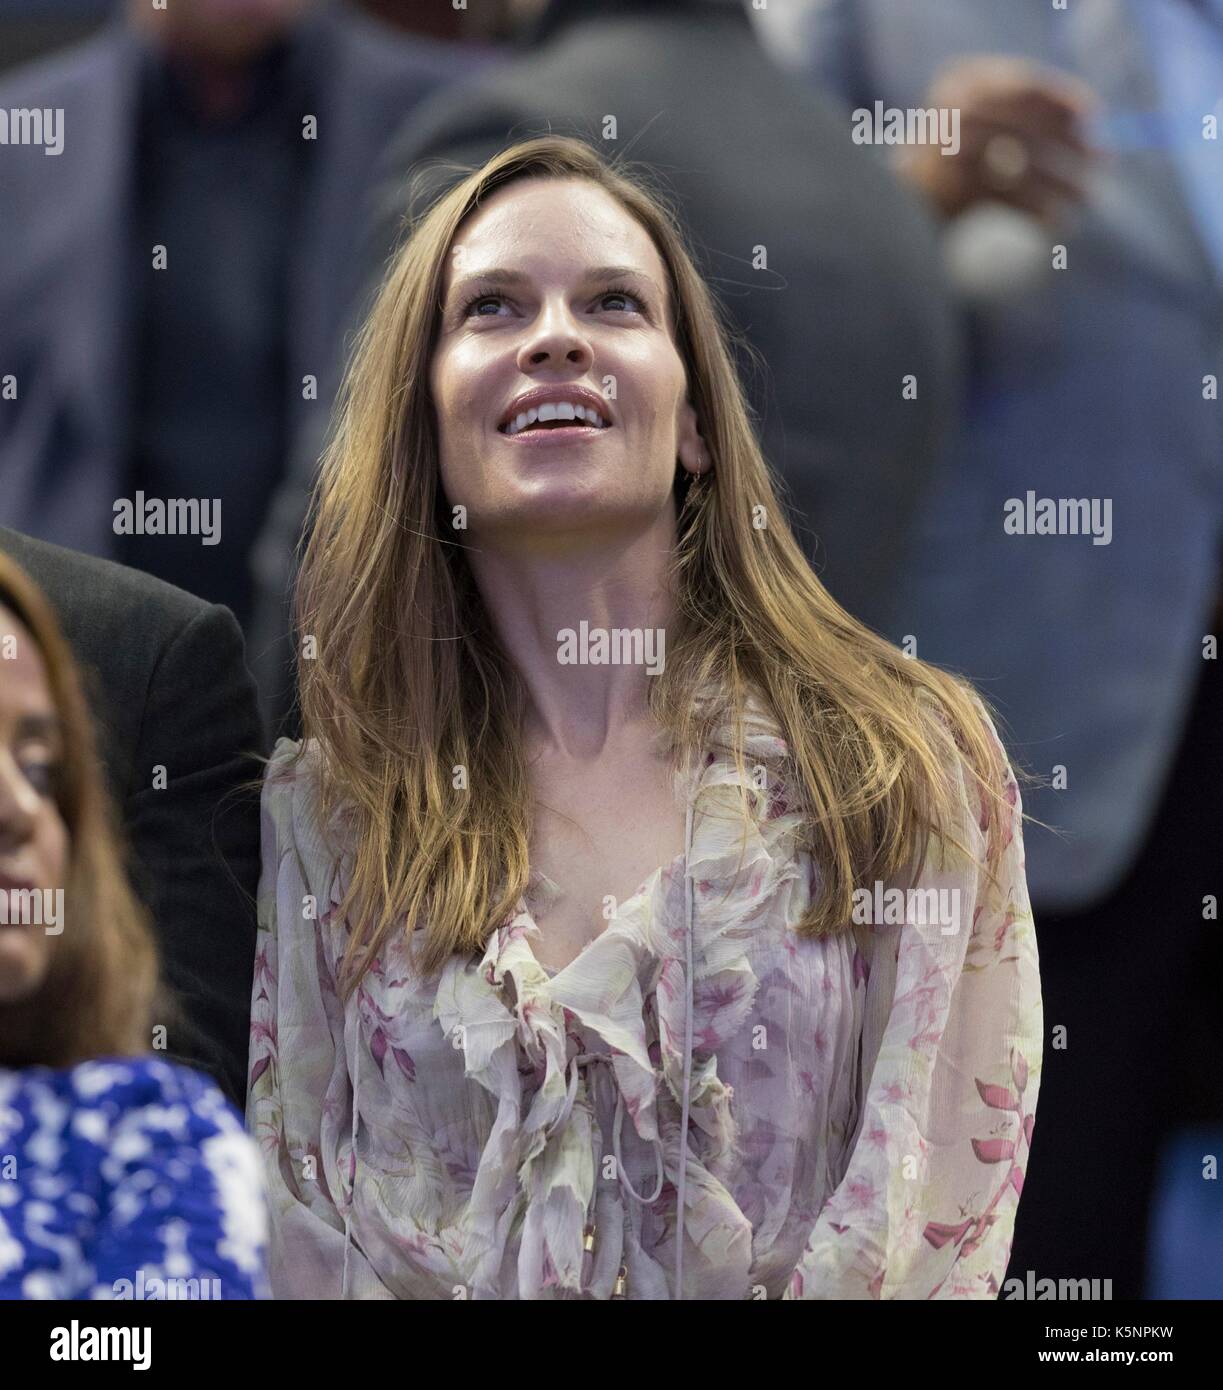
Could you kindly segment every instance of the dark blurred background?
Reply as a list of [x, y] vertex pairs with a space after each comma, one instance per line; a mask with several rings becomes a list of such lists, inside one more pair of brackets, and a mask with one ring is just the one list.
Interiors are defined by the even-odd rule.
[[[97, 30], [118, 7], [120, 0], [0, 0], [0, 72], [88, 37]], [[458, 41], [463, 39], [492, 40], [507, 36], [511, 27], [509, 3], [480, 4], [461, 12], [448, 5], [419, 4], [414, 0], [361, 0], [360, 9], [394, 27], [432, 37]]]

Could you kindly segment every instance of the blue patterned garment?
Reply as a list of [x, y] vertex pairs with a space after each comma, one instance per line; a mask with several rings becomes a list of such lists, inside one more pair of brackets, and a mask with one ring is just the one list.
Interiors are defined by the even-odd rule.
[[183, 1067], [149, 1057], [90, 1061], [67, 1069], [0, 1069], [0, 1299], [247, 1299], [265, 1296], [266, 1216], [258, 1153], [238, 1114], [210, 1080]]

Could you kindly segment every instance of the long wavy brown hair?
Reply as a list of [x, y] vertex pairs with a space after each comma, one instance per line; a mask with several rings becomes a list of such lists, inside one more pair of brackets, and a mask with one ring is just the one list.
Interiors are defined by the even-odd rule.
[[[980, 715], [985, 703], [960, 679], [904, 654], [841, 609], [816, 577], [793, 535], [760, 447], [730, 351], [731, 331], [689, 254], [676, 212], [647, 176], [571, 137], [542, 137], [515, 144], [463, 178], [413, 217], [354, 343], [306, 525], [295, 597], [303, 745], [317, 745], [321, 822], [326, 827], [343, 802], [348, 832], [335, 854], [352, 856], [340, 914], [353, 925], [343, 960], [342, 989], [350, 994], [392, 932], [403, 932], [420, 971], [433, 971], [455, 951], [479, 949], [527, 888], [531, 794], [520, 742], [524, 689], [493, 629], [454, 531], [440, 482], [437, 422], [428, 386], [450, 248], [465, 219], [496, 190], [521, 179], [584, 179], [606, 191], [650, 234], [668, 273], [674, 340], [686, 368], [689, 393], [713, 466], [710, 475], [677, 490], [679, 513], [672, 581], [680, 631], [668, 631], [666, 670], [651, 682], [651, 712], [672, 738], [678, 767], [698, 757], [713, 720], [731, 717], [736, 759], [743, 767], [741, 714], [750, 691], [759, 692], [787, 739], [805, 804], [808, 847], [820, 867], [823, 888], [798, 929], [814, 935], [842, 930], [851, 920], [853, 889], [924, 862], [932, 834], [951, 842], [963, 820], [963, 787], [947, 767], [967, 768], [987, 798], [1002, 792], [1004, 763]], [[722, 692], [720, 707], [699, 696], [710, 688]]]
[[23, 570], [7, 556], [0, 553], [0, 605], [15, 615], [29, 632], [41, 654], [61, 731], [62, 753], [52, 792], [69, 837], [68, 871], [64, 888], [64, 930], [51, 939], [50, 965], [40, 986], [27, 998], [0, 1006], [0, 1064], [11, 1067], [38, 1065], [65, 1067], [94, 1057], [138, 1055], [149, 1051], [158, 983], [156, 952], [146, 913], [127, 882], [121, 844], [97, 755], [95, 736], [77, 668], [47, 599]]

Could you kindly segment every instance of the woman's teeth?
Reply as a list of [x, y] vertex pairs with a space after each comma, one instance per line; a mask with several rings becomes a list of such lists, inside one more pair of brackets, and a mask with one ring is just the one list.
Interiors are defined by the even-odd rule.
[[609, 427], [609, 423], [594, 409], [569, 402], [543, 403], [539, 408], [533, 407], [519, 414], [504, 427], [504, 432], [508, 435], [516, 434], [533, 425], [544, 425], [551, 422], [567, 423], [576, 420], [585, 426], [600, 429]]

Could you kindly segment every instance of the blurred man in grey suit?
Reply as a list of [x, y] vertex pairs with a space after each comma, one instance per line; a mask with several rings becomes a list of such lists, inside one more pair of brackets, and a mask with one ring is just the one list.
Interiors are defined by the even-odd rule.
[[[1220, 667], [1207, 642], [1216, 627], [1223, 531], [1223, 415], [1217, 397], [1223, 353], [1223, 146], [1210, 122], [1223, 123], [1223, 0], [1073, 0], [1067, 7], [988, 0], [771, 0], [756, 24], [773, 54], [854, 110], [954, 111], [961, 148], [950, 158], [925, 143], [894, 147], [901, 169], [944, 220], [945, 249], [973, 345], [968, 414], [946, 478], [917, 521], [921, 542], [905, 572], [905, 625], [921, 657], [961, 668], [994, 699], [1009, 726], [1012, 748], [1047, 778], [1046, 788], [1025, 793], [1025, 810], [1063, 829], [1059, 837], [1031, 825], [1025, 840], [1048, 1026], [1065, 1030], [1062, 1046], [1047, 1046], [1040, 1104], [1012, 1259], [1013, 1273], [1112, 1279], [1116, 1299], [1142, 1294], [1145, 1227], [1160, 1133], [1190, 1115], [1222, 1121], [1219, 935], [1202, 902], [1217, 891], [1222, 792]], [[1068, 521], [1092, 509], [1091, 528], [1033, 529], [1037, 507], [1052, 499]]]
[[[252, 604], [251, 556], [277, 482], [299, 450], [311, 452], [334, 393], [341, 314], [358, 289], [356, 217], [382, 143], [419, 100], [488, 59], [480, 49], [412, 37], [378, 24], [341, 0], [197, 0], [158, 8], [145, 0], [127, 0], [94, 38], [4, 76], [0, 108], [57, 113], [58, 154], [36, 143], [0, 145], [0, 221], [6, 232], [0, 267], [0, 373], [12, 386], [0, 395], [0, 522], [54, 543], [135, 566], [230, 609], [245, 628]], [[126, 498], [143, 515], [141, 499], [211, 504], [213, 537], [116, 527], [115, 502]]]
[[[417, 205], [422, 208], [457, 176], [445, 164], [477, 165], [513, 141], [548, 132], [579, 135], [610, 156], [624, 152], [658, 172], [692, 235], [699, 264], [727, 308], [733, 327], [763, 359], [763, 371], [743, 354], [748, 397], [760, 418], [766, 454], [788, 488], [800, 536], [833, 594], [862, 620], [882, 627], [893, 609], [898, 561], [915, 501], [927, 489], [958, 395], [959, 343], [940, 279], [934, 220], [880, 159], [862, 160], [843, 114], [768, 61], [753, 35], [742, 0], [623, 0], [619, 3], [553, 0], [525, 26], [515, 59], [420, 106], [389, 147], [365, 265], [369, 279], [362, 310], [404, 230], [411, 176], [418, 176]], [[309, 477], [290, 478], [277, 505], [285, 526], [270, 555], [287, 558], [301, 521]]]

